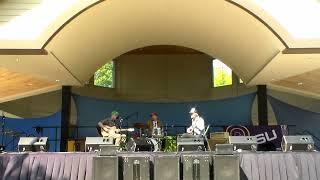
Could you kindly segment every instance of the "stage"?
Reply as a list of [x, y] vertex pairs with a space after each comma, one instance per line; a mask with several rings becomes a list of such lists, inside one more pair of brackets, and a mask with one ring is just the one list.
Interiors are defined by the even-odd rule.
[[[0, 177], [4, 180], [17, 180], [37, 179], [54, 180], [90, 180], [93, 176], [93, 158], [99, 155], [95, 153], [82, 153], [77, 153], [9, 153], [0, 155]], [[241, 179], [256, 180], [316, 180], [320, 179], [320, 153], [316, 152], [289, 152], [285, 153], [281, 152], [244, 152], [238, 154], [239, 156], [241, 171]], [[142, 152], [138, 153], [119, 153], [118, 156], [123, 157], [133, 156], [138, 157], [150, 157], [150, 161], [152, 165], [156, 159], [155, 157], [160, 157], [167, 153], [157, 153]], [[213, 158], [214, 152], [193, 152], [194, 155], [207, 155]], [[182, 154], [176, 153], [177, 156], [182, 157]]]

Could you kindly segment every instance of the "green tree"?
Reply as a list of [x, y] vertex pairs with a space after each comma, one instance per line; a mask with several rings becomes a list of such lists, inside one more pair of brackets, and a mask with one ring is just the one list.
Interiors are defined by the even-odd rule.
[[214, 68], [214, 76], [213, 81], [214, 87], [217, 87], [231, 85], [232, 83], [232, 74], [228, 73], [225, 69], [221, 68]]
[[109, 87], [109, 88], [113, 87], [113, 63], [112, 61], [108, 63], [107, 63], [95, 72], [94, 79], [94, 85], [99, 86], [105, 87]]

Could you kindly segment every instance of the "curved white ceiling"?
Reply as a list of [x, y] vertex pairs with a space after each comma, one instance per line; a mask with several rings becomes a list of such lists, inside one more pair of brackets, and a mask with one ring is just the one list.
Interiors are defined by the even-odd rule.
[[316, 39], [320, 40], [320, 22], [319, 24], [320, 16], [320, 0], [253, 0], [256, 4], [262, 8], [276, 19], [294, 38], [301, 39]]
[[[0, 4], [0, 10], [3, 5], [5, 10], [1, 15], [14, 17], [8, 22], [0, 25], [0, 49], [41, 49], [42, 47], [55, 32], [59, 30], [63, 25], [79, 13], [89, 7], [102, 0], [67, 0], [41, 0], [40, 3], [29, 10], [25, 10], [23, 14], [15, 16], [12, 16], [12, 14], [16, 14], [17, 9], [15, 8], [28, 9], [28, 3], [20, 3], [10, 4], [6, 3]], [[19, 7], [13, 7], [13, 5], [17, 5]]]
[[[234, 70], [243, 80], [251, 85], [262, 84], [267, 84], [273, 79], [277, 80], [296, 75], [319, 68], [320, 64], [317, 60], [320, 54], [318, 50], [292, 54], [282, 51], [289, 48], [320, 48], [320, 41], [295, 39], [287, 30], [281, 21], [277, 21], [267, 11], [263, 4], [262, 0], [249, 1], [245, 0], [212, 0], [192, 1], [166, 0], [157, 1], [143, 0], [136, 1], [128, 0], [95, 0], [77, 1], [70, 1], [69, 6], [62, 6], [60, 14], [49, 16], [53, 19], [51, 23], [40, 21], [39, 29], [32, 31], [31, 36], [22, 40], [0, 40], [0, 49], [45, 49], [49, 55], [35, 56], [38, 62], [45, 62], [41, 60], [49, 59], [52, 63], [37, 70], [37, 75], [60, 80], [61, 84], [75, 85], [84, 84], [101, 65], [105, 62], [131, 50], [152, 45], [177, 45], [192, 48], [203, 52], [220, 59]], [[1, 60], [9, 67], [20, 71], [33, 72], [32, 68], [27, 70], [19, 68], [10, 61], [18, 56], [0, 55]], [[54, 67], [58, 70], [62, 69], [67, 78], [53, 72]], [[30, 57], [20, 54], [21, 64], [25, 63], [24, 58], [30, 63]], [[16, 33], [24, 36], [23, 28], [16, 27]], [[43, 11], [43, 17], [48, 12]], [[257, 1], [261, 7], [257, 6]], [[307, 67], [302, 69], [298, 67]], [[65, 1], [59, 0], [60, 3]], [[277, 73], [280, 69], [281, 73]]]
[[102, 2], [86, 11], [72, 21], [59, 32], [49, 43], [45, 48], [49, 51], [54, 53], [57, 57], [63, 61], [64, 65], [78, 77], [84, 81], [88, 80], [96, 69], [104, 64], [107, 59], [112, 59], [124, 53], [137, 48], [154, 45], [177, 45], [192, 48], [203, 52], [220, 59], [234, 70], [243, 80], [247, 82], [252, 78], [274, 57], [285, 48], [281, 41], [262, 23], [254, 17], [240, 8], [226, 1], [221, 0], [217, 1], [205, 0], [200, 3], [193, 1], [187, 1], [183, 3], [183, 9], [180, 1], [165, 0], [161, 1], [152, 1], [146, 0], [134, 1], [124, 0], [120, 1], [116, 0], [110, 0]]
[[51, 22], [55, 21], [58, 17], [69, 9], [76, 4], [77, 0], [67, 0], [69, 1], [61, 0], [43, 0], [39, 5], [21, 15], [14, 18], [7, 23], [0, 26], [0, 39], [7, 40], [36, 40], [41, 33], [47, 28]]

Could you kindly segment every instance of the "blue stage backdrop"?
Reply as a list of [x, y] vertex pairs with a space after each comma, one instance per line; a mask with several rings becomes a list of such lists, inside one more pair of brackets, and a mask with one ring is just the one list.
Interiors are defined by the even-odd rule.
[[313, 136], [314, 138], [315, 143], [319, 150], [320, 146], [320, 133], [319, 129], [320, 125], [320, 113], [313, 112], [302, 109], [291, 105], [281, 101], [271, 96], [268, 96], [268, 100], [269, 100], [272, 106], [274, 112], [277, 119], [278, 124], [291, 125], [295, 125], [293, 126], [289, 126], [289, 134], [291, 135], [302, 134], [309, 134]]
[[[6, 151], [17, 151], [17, 146], [19, 139], [20, 135], [22, 137], [28, 136], [37, 137], [41, 136], [41, 133], [37, 133], [36, 128], [33, 127], [60, 126], [61, 126], [61, 112], [58, 112], [54, 114], [46, 117], [26, 119], [20, 119], [3, 117], [1, 121], [5, 124], [4, 128], [6, 132], [11, 131], [15, 132], [17, 136], [12, 136], [12, 134], [8, 134], [4, 136], [0, 132], [1, 141], [1, 143], [3, 139], [3, 143], [6, 147]], [[55, 151], [59, 152], [60, 150], [60, 141], [54, 141], [57, 139], [59, 140], [61, 132], [60, 129], [57, 129], [57, 133], [54, 128], [43, 128], [42, 131], [42, 136], [50, 138], [49, 139], [49, 151]]]
[[[251, 125], [251, 111], [254, 98], [256, 93], [220, 100], [180, 103], [150, 103], [128, 102], [107, 100], [103, 100], [90, 97], [86, 97], [77, 95], [73, 95], [77, 106], [78, 122], [78, 126], [95, 126], [99, 120], [109, 117], [111, 111], [116, 110], [120, 112], [121, 116], [124, 120], [124, 126], [131, 126], [135, 123], [140, 122], [145, 123], [149, 118], [149, 114], [152, 112], [158, 112], [160, 118], [163, 124], [168, 126], [175, 125], [185, 126], [190, 124], [190, 118], [188, 113], [191, 107], [197, 107], [201, 115], [205, 119], [206, 124], [219, 125], [228, 125], [232, 124]], [[95, 128], [79, 128], [79, 137], [92, 136], [96, 136], [97, 134]], [[184, 128], [168, 128], [168, 133], [171, 134], [184, 132]]]

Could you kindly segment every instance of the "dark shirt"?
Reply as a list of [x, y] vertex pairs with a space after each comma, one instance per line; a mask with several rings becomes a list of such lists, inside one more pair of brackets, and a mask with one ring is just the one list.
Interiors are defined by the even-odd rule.
[[111, 127], [116, 126], [118, 129], [119, 125], [117, 120], [115, 120], [115, 121], [109, 118], [107, 118], [101, 121], [100, 122], [104, 125]]
[[[103, 125], [105, 125], [111, 127], [115, 126], [117, 128], [121, 127], [119, 125], [119, 124], [118, 120], [115, 120], [115, 121], [110, 118], [107, 118], [100, 121]], [[98, 130], [99, 135], [101, 135], [101, 126], [100, 128], [98, 124], [96, 127], [97, 127], [97, 132]]]

